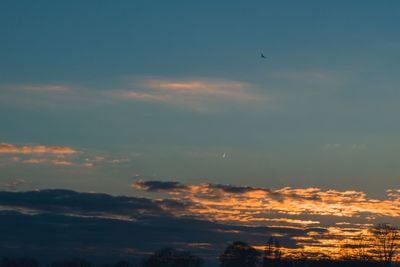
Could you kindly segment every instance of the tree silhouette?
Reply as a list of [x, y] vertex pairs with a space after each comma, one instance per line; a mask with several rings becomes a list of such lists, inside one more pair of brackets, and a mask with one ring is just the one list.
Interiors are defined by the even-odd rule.
[[279, 241], [275, 238], [274, 241], [274, 256], [275, 260], [280, 260], [282, 256], [281, 246]]
[[112, 267], [133, 267], [133, 263], [132, 265], [130, 262], [122, 260], [121, 260], [109, 266]]
[[272, 258], [274, 250], [274, 241], [273, 237], [270, 237], [266, 245], [264, 252], [264, 259], [268, 259]]
[[0, 262], [0, 266], [3, 267], [39, 267], [40, 265], [35, 259], [27, 257], [22, 257], [20, 258], [3, 258]]
[[275, 238], [271, 237], [268, 241], [265, 248], [264, 253], [263, 262], [263, 266], [270, 266], [273, 261], [276, 266], [281, 259], [282, 255], [282, 254], [280, 242]]
[[50, 267], [91, 267], [93, 266], [91, 262], [84, 259], [82, 259], [76, 258], [78, 259], [67, 260], [55, 261], [50, 264]]
[[378, 225], [371, 229], [372, 234], [375, 240], [375, 249], [378, 256], [379, 260], [389, 265], [393, 262], [393, 258], [397, 251], [399, 246], [399, 242], [400, 232], [399, 228], [393, 226], [387, 223], [378, 224]]
[[156, 252], [148, 258], [143, 261], [142, 264], [143, 267], [200, 267], [203, 265], [203, 260], [187, 251], [179, 251], [173, 248], [166, 248]]
[[240, 241], [236, 241], [229, 245], [227, 247], [224, 252], [220, 256], [220, 267], [253, 267], [257, 266], [260, 260], [261, 254], [255, 249], [249, 245], [245, 243]]
[[355, 243], [354, 247], [353, 245], [354, 259], [361, 262], [366, 262], [371, 261], [371, 255], [369, 254], [370, 244], [368, 244], [368, 237], [366, 237], [362, 234], [359, 234], [353, 239]]

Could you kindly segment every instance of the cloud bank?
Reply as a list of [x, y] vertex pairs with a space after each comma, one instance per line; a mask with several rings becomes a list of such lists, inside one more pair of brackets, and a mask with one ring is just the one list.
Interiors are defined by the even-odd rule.
[[318, 228], [254, 227], [222, 224], [187, 216], [175, 216], [176, 212], [187, 208], [185, 204], [178, 201], [163, 199], [154, 200], [145, 198], [117, 196], [93, 193], [82, 193], [66, 190], [39, 190], [27, 192], [0, 192], [0, 229], [7, 229], [2, 235], [0, 242], [0, 251], [5, 254], [44, 255], [48, 257], [68, 257], [69, 252], [72, 256], [93, 257], [129, 257], [142, 256], [157, 249], [168, 246], [172, 246], [191, 250], [208, 259], [216, 260], [219, 254], [228, 242], [235, 240], [245, 240], [255, 245], [262, 245], [272, 235], [279, 235], [285, 246], [293, 248], [297, 247], [293, 238], [297, 236], [305, 237], [310, 231], [321, 233], [326, 229]]
[[[367, 233], [372, 225], [383, 220], [399, 221], [397, 213], [388, 213], [389, 209], [399, 206], [399, 190], [389, 190], [386, 200], [369, 198], [363, 192], [326, 190], [315, 188], [296, 189], [290, 188], [272, 189], [215, 184], [185, 185], [178, 182], [160, 181], [136, 181], [132, 186], [137, 190], [157, 193], [155, 198], [116, 196], [94, 193], [82, 193], [66, 190], [42, 190], [27, 192], [0, 192], [0, 227], [6, 227], [7, 233], [0, 242], [0, 247], [8, 251], [13, 249], [17, 251], [27, 244], [36, 249], [50, 251], [56, 254], [58, 248], [67, 248], [85, 255], [100, 255], [105, 251], [125, 256], [142, 255], [166, 246], [174, 246], [192, 250], [210, 259], [215, 259], [227, 243], [236, 240], [242, 240], [248, 242], [259, 249], [263, 249], [270, 236], [279, 238], [285, 256], [314, 255], [328, 254], [333, 257], [343, 255], [343, 249], [352, 250], [359, 234]], [[11, 223], [18, 220], [27, 225], [21, 234], [19, 224], [15, 226]], [[61, 232], [66, 233], [54, 241], [52, 237]], [[383, 210], [383, 204], [390, 206]]]
[[[149, 192], [163, 193], [167, 198], [185, 203], [186, 208], [183, 210], [173, 211], [176, 216], [186, 216], [228, 225], [236, 225], [252, 227], [260, 227], [264, 226], [303, 229], [319, 228], [326, 230], [322, 232], [311, 232], [304, 236], [293, 237], [297, 245], [309, 253], [320, 253], [339, 256], [343, 252], [343, 248], [355, 242], [354, 238], [360, 234], [368, 232], [370, 227], [381, 222], [399, 223], [400, 209], [400, 191], [395, 189], [388, 190], [386, 199], [378, 199], [369, 197], [363, 192], [351, 190], [343, 191], [331, 189], [311, 188], [292, 188], [288, 187], [275, 189], [256, 187], [224, 185], [220, 184], [185, 185], [175, 182], [149, 181], [137, 181], [132, 184], [133, 189]], [[285, 251], [287, 253], [299, 253], [298, 249]]]

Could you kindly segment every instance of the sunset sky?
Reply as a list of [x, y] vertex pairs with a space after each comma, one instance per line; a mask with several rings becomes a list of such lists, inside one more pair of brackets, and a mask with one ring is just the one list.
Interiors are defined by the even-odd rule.
[[[347, 232], [357, 233], [381, 221], [400, 224], [400, 125], [399, 121], [400, 47], [400, 2], [396, 1], [169, 1], [16, 1], [6, 0], [0, 2], [0, 192], [0, 210], [15, 211], [22, 216], [38, 216], [55, 210], [35, 204], [31, 197], [53, 202], [53, 194], [78, 194], [71, 191], [48, 191], [43, 189], [65, 189], [80, 192], [91, 201], [105, 201], [100, 196], [94, 200], [92, 193], [106, 193], [112, 202], [122, 196], [153, 203], [151, 210], [143, 209], [155, 216], [162, 214], [178, 221], [183, 220], [244, 228], [220, 230], [231, 234], [269, 227], [274, 228], [268, 234], [282, 237], [284, 246], [295, 248], [310, 245], [333, 248], [323, 240], [340, 240]], [[136, 216], [116, 207], [115, 211], [87, 208], [76, 210], [67, 203], [57, 203], [63, 207], [58, 215], [96, 219], [109, 218], [124, 221]], [[191, 235], [187, 242], [200, 249], [215, 244], [222, 246], [235, 237], [201, 242]], [[240, 236], [260, 246], [266, 237], [265, 232], [256, 240], [252, 234]], [[20, 192], [38, 190], [34, 196], [28, 195], [20, 201], [15, 200]], [[139, 249], [146, 251], [157, 249], [157, 244]], [[207, 230], [215, 227], [201, 225]]]

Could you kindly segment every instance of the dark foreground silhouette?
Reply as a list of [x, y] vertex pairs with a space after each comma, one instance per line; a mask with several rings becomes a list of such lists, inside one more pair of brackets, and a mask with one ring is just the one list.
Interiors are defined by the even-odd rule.
[[[219, 266], [222, 267], [379, 267], [396, 266], [392, 263], [373, 261], [353, 260], [301, 259], [282, 259], [281, 254], [277, 253], [269, 255], [268, 252], [263, 254], [247, 244], [243, 242], [237, 241], [227, 246], [224, 252], [219, 256]], [[204, 267], [204, 260], [199, 257], [192, 254], [191, 252], [179, 250], [172, 248], [166, 248], [155, 252], [151, 255], [143, 259], [138, 263], [134, 263], [126, 261], [120, 261], [110, 264], [96, 264], [84, 259], [78, 259], [59, 260], [48, 263], [39, 263], [36, 259], [27, 257], [15, 258], [3, 258], [0, 262], [0, 267]]]

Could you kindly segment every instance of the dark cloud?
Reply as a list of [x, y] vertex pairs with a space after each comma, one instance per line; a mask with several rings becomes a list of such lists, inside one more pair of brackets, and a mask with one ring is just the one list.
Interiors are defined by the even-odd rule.
[[33, 210], [39, 212], [64, 213], [83, 213], [87, 215], [96, 214], [112, 214], [130, 216], [135, 216], [147, 214], [163, 214], [164, 210], [159, 204], [152, 200], [144, 198], [136, 198], [120, 196], [111, 196], [106, 194], [92, 193], [81, 193], [68, 190], [39, 190], [41, 191], [18, 192], [8, 192], [0, 191], [0, 206], [6, 206], [15, 208], [19, 207]]
[[143, 198], [110, 196], [105, 194], [82, 193], [66, 190], [43, 190], [27, 192], [0, 192], [0, 205], [3, 211], [0, 212], [0, 251], [6, 255], [30, 255], [45, 258], [52, 258], [74, 256], [79, 256], [91, 258], [99, 258], [138, 257], [162, 247], [171, 246], [183, 247], [210, 259], [216, 259], [227, 243], [237, 240], [242, 240], [258, 246], [263, 245], [271, 235], [279, 235], [282, 244], [287, 247], [296, 248], [296, 243], [292, 237], [299, 236], [307, 236], [309, 230], [300, 228], [270, 227], [255, 227], [235, 225], [229, 225], [188, 217], [174, 215], [175, 211], [187, 208], [184, 204], [174, 200], [161, 200], [155, 201]]
[[222, 190], [227, 193], [235, 193], [239, 194], [253, 191], [258, 190], [263, 190], [265, 189], [254, 188], [256, 187], [240, 186], [227, 185], [219, 184], [210, 184], [209, 187], [211, 188], [218, 189]]
[[179, 190], [185, 190], [190, 188], [178, 182], [170, 181], [136, 181], [132, 186], [139, 189], [152, 192], [162, 192], [166, 191], [167, 192]]

